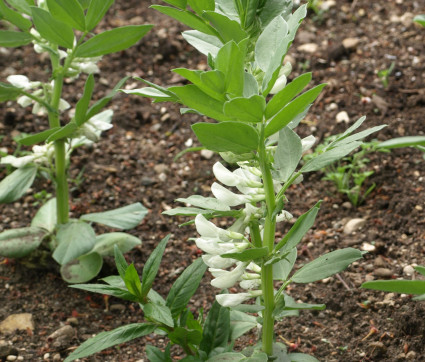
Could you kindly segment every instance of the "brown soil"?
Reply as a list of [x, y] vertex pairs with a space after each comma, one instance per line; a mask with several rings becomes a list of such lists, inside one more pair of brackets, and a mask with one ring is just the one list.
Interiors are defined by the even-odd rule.
[[[420, 152], [412, 149], [400, 149], [387, 154], [371, 155], [370, 169], [375, 172], [368, 182], [378, 185], [360, 208], [347, 207], [346, 200], [318, 173], [307, 176], [304, 183], [289, 190], [290, 210], [297, 217], [320, 199], [324, 200], [315, 225], [302, 242], [298, 265], [331, 250], [348, 246], [360, 247], [364, 242], [374, 244], [376, 249], [337, 277], [313, 284], [293, 286], [290, 292], [295, 299], [313, 303], [326, 303], [327, 309], [321, 312], [303, 312], [299, 318], [289, 318], [277, 325], [276, 334], [296, 343], [296, 350], [312, 354], [322, 361], [425, 361], [425, 308], [423, 303], [410, 301], [410, 297], [358, 289], [359, 285], [382, 267], [391, 270], [393, 278], [405, 277], [402, 270], [407, 264], [425, 264], [425, 163]], [[312, 71], [315, 85], [326, 81], [329, 85], [301, 127], [304, 135], [312, 132], [320, 138], [343, 131], [348, 125], [335, 123], [335, 115], [345, 109], [352, 122], [362, 115], [367, 115], [369, 126], [388, 124], [377, 136], [379, 140], [408, 135], [424, 135], [425, 67], [424, 29], [411, 23], [409, 14], [425, 13], [423, 1], [379, 0], [342, 0], [319, 19], [313, 21], [314, 13], [303, 24], [290, 53], [296, 61], [292, 77], [306, 70]], [[209, 188], [213, 181], [211, 167], [218, 158], [204, 159], [197, 153], [189, 153], [174, 162], [173, 157], [185, 147], [184, 143], [193, 136], [189, 125], [199, 119], [194, 115], [181, 117], [176, 105], [150, 104], [149, 100], [119, 95], [113, 102], [115, 126], [103, 136], [102, 141], [91, 149], [79, 149], [73, 159], [70, 172], [75, 178], [84, 166], [84, 180], [72, 190], [72, 211], [74, 218], [84, 213], [110, 209], [139, 201], [151, 210], [142, 224], [131, 232], [144, 240], [143, 245], [128, 253], [128, 257], [140, 271], [149, 255], [164, 235], [172, 234], [155, 287], [163, 296], [182, 270], [201, 254], [189, 238], [195, 236], [194, 226], [177, 227], [184, 220], [161, 215], [162, 211], [174, 205], [174, 199], [195, 194], [210, 195]], [[95, 333], [142, 320], [142, 315], [137, 306], [112, 298], [107, 301], [101, 296], [68, 288], [54, 268], [47, 270], [30, 269], [11, 260], [0, 265], [0, 321], [14, 313], [32, 313], [36, 329], [0, 337], [12, 345], [8, 353], [21, 356], [25, 361], [62, 360], [74, 348]], [[148, 8], [151, 2], [118, 0], [100, 27], [105, 28], [129, 24], [152, 23], [157, 26], [138, 45], [127, 51], [104, 57], [100, 65], [103, 74], [97, 77], [96, 93], [99, 98], [124, 75], [137, 75], [161, 85], [177, 84], [182, 80], [168, 70], [179, 67], [204, 68], [207, 61], [184, 42], [180, 33], [184, 27]], [[1, 146], [13, 152], [12, 136], [20, 132], [38, 131], [47, 128], [46, 120], [26, 113], [13, 102], [1, 105], [0, 129], [3, 136]], [[0, 55], [0, 77], [2, 81], [10, 74], [26, 74], [33, 80], [45, 77], [48, 62], [34, 57], [30, 46]], [[31, 193], [14, 204], [1, 206], [0, 230], [28, 225], [37, 208]], [[164, 340], [151, 336], [97, 354], [91, 361], [135, 361], [146, 358], [144, 344], [164, 345]], [[206, 274], [192, 306], [209, 308], [215, 294]], [[346, 219], [366, 217], [366, 225], [358, 233], [347, 236], [341, 232]], [[61, 343], [47, 337], [66, 323], [74, 327], [75, 335]], [[68, 102], [75, 103], [84, 83], [83, 78], [66, 87]], [[388, 88], [384, 88], [376, 73], [395, 61]], [[348, 53], [341, 45], [343, 39], [359, 38], [358, 47]], [[319, 49], [312, 54], [296, 50], [302, 43], [316, 43]], [[100, 276], [115, 274], [112, 261], [108, 260]], [[33, 190], [45, 189], [52, 193], [52, 186], [39, 180]], [[242, 340], [239, 347], [254, 342], [253, 334]], [[129, 80], [128, 87], [137, 87]]]

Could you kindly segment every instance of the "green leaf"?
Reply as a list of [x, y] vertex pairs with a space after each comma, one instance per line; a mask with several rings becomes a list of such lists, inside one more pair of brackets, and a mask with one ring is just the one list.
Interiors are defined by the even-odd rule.
[[302, 353], [292, 353], [288, 354], [288, 357], [291, 362], [320, 362], [319, 360], [312, 356]]
[[129, 25], [105, 31], [91, 38], [77, 47], [75, 54], [76, 57], [95, 57], [124, 50], [137, 43], [153, 26], [151, 25]]
[[424, 276], [425, 276], [425, 267], [423, 266], [414, 266], [414, 269], [419, 273]]
[[91, 31], [100, 21], [104, 16], [108, 10], [113, 4], [115, 0], [91, 0], [87, 12], [85, 21], [86, 23], [86, 30]]
[[253, 328], [257, 327], [257, 318], [251, 315], [249, 315], [241, 311], [233, 310], [233, 308], [230, 312], [230, 337], [231, 341], [235, 341], [236, 339], [240, 337]]
[[219, 347], [226, 348], [229, 339], [230, 329], [230, 313], [228, 308], [223, 308], [216, 300], [212, 306], [208, 314], [204, 325], [202, 339], [199, 349], [205, 352], [209, 355], [212, 350]]
[[235, 361], [240, 361], [244, 359], [245, 357], [243, 354], [234, 352], [226, 352], [210, 357], [212, 358], [208, 358], [208, 362]]
[[251, 74], [246, 72], [244, 72], [244, 82], [243, 97], [248, 98], [258, 94], [259, 90], [257, 81], [255, 77]]
[[36, 29], [40, 34], [44, 38], [50, 42], [69, 49], [73, 49], [74, 37], [74, 32], [70, 26], [62, 22], [57, 20], [48, 12], [40, 8], [36, 7], [31, 7], [33, 21]]
[[81, 5], [78, 0], [46, 0], [49, 11], [52, 16], [59, 21], [61, 21], [72, 27], [81, 31], [84, 31], [86, 27], [85, 24], [85, 18], [83, 9]]
[[260, 13], [259, 16], [262, 28], [264, 28], [274, 19], [278, 16], [282, 15], [286, 21], [286, 14], [292, 11], [293, 4], [293, 0], [266, 0], [265, 4]]
[[126, 253], [138, 245], [141, 245], [141, 240], [134, 236], [126, 233], [120, 232], [115, 232], [111, 233], [107, 233], [100, 235], [96, 236], [95, 245], [91, 251], [96, 252], [102, 256], [114, 256], [114, 245], [118, 246], [122, 253]]
[[281, 313], [288, 310], [324, 310], [327, 306], [324, 304], [314, 304], [302, 303], [298, 303], [290, 296], [284, 293], [282, 293], [276, 302], [275, 307], [273, 311], [273, 317], [280, 318]]
[[11, 9], [5, 4], [4, 0], [0, 0], [0, 16], [23, 31], [29, 31], [29, 30], [32, 26], [32, 25], [31, 21], [22, 16], [20, 13], [15, 11]]
[[34, 227], [42, 228], [52, 233], [55, 228], [57, 223], [56, 202], [56, 198], [52, 198], [45, 203], [37, 212], [31, 222], [31, 226]]
[[295, 246], [286, 256], [279, 261], [273, 264], [273, 279], [275, 280], [279, 280], [286, 281], [294, 266], [295, 262], [297, 258], [297, 250]]
[[345, 144], [345, 143], [321, 154], [318, 156], [307, 161], [304, 165], [300, 170], [300, 172], [310, 172], [319, 170], [332, 163], [344, 157], [361, 145], [361, 142], [350, 142], [352, 143]]
[[223, 122], [218, 124], [204, 123], [197, 123], [192, 125], [192, 129], [203, 146], [211, 150], [217, 152], [224, 152], [229, 151], [237, 154], [241, 154], [251, 152], [257, 150], [259, 140], [257, 131], [249, 125], [238, 122]]
[[139, 276], [135, 267], [134, 264], [130, 264], [127, 268], [125, 272], [124, 281], [126, 286], [130, 293], [137, 297], [139, 301], [142, 301], [141, 286], [141, 282]]
[[165, 6], [157, 5], [151, 5], [150, 7], [166, 15], [171, 17], [188, 26], [194, 29], [209, 35], [217, 36], [217, 33], [213, 27], [212, 27], [200, 17], [195, 14], [185, 10], [181, 10]]
[[194, 208], [192, 207], [177, 207], [179, 208], [174, 208], [170, 210], [163, 211], [162, 214], [172, 216], [177, 216], [175, 215], [184, 216], [195, 216], [198, 214], [210, 214], [214, 213], [214, 210]]
[[162, 305], [158, 305], [154, 303], [148, 303], [143, 305], [143, 310], [145, 317], [158, 323], [160, 323], [172, 328], [174, 327], [174, 322], [171, 313], [170, 309], [167, 307]]
[[226, 91], [233, 97], [240, 97], [243, 95], [244, 83], [244, 71], [245, 53], [241, 49], [234, 41], [230, 41], [220, 49], [215, 60], [216, 69], [220, 71], [224, 74], [226, 81]]
[[294, 283], [308, 283], [324, 279], [342, 271], [351, 263], [361, 258], [363, 254], [361, 251], [351, 248], [344, 248], [346, 249], [337, 250], [323, 255], [302, 267], [291, 278]]
[[98, 333], [100, 334], [86, 341], [66, 358], [64, 362], [69, 362], [79, 358], [82, 358], [118, 344], [124, 343], [129, 341], [152, 333], [156, 329], [156, 325], [141, 323], [135, 323], [119, 327], [111, 331]]
[[273, 57], [272, 56], [275, 52], [279, 52], [279, 47], [282, 39], [284, 39], [288, 32], [288, 25], [284, 19], [280, 16], [278, 16], [274, 19], [273, 19], [260, 35], [255, 45], [255, 60], [262, 71], [266, 72], [269, 67]]
[[177, 102], [178, 100], [177, 96], [172, 92], [167, 89], [150, 82], [144, 79], [137, 77], [134, 78], [151, 86], [140, 89], [128, 90], [120, 90], [123, 92], [129, 94], [138, 94], [145, 97], [151, 97], [155, 99], [155, 101], [160, 102], [164, 101]]
[[78, 1], [84, 10], [86, 10], [89, 6], [92, 0], [78, 0]]
[[185, 10], [187, 6], [187, 0], [163, 0], [164, 2], [179, 8], [183, 10]]
[[308, 85], [312, 78], [312, 73], [305, 73], [296, 78], [285, 87], [276, 94], [273, 97], [268, 103], [266, 107], [265, 114], [266, 119], [270, 119], [284, 107], [298, 94]]
[[115, 262], [117, 269], [118, 272], [123, 281], [124, 281], [125, 277], [125, 273], [128, 267], [128, 265], [121, 251], [118, 246], [114, 245], [114, 256]]
[[406, 136], [408, 137], [403, 137], [395, 138], [379, 143], [377, 147], [380, 148], [390, 149], [397, 148], [409, 147], [420, 146], [425, 146], [425, 136]]
[[189, 5], [194, 11], [200, 15], [205, 11], [214, 11], [215, 9], [215, 1], [213, 0], [188, 0]]
[[121, 299], [130, 301], [135, 302], [139, 301], [135, 296], [128, 292], [127, 288], [122, 288], [114, 286], [103, 284], [79, 284], [77, 285], [70, 285], [70, 287], [87, 291], [104, 295], [108, 295], [116, 297]]
[[49, 136], [46, 141], [47, 143], [62, 139], [70, 138], [78, 128], [77, 124], [72, 121], [60, 128]]
[[173, 318], [177, 317], [186, 307], [190, 299], [197, 289], [199, 285], [200, 281], [206, 270], [207, 266], [203, 262], [201, 258], [199, 258], [187, 268], [184, 271], [180, 276], [175, 282], [171, 288], [169, 293], [166, 299], [166, 305], [170, 308]]
[[142, 204], [138, 203], [134, 203], [120, 208], [103, 212], [86, 214], [81, 216], [80, 219], [85, 221], [89, 221], [99, 223], [114, 228], [126, 230], [131, 229], [137, 226], [146, 215], [148, 211]]
[[425, 26], [425, 14], [419, 14], [421, 15], [416, 15], [413, 20], [415, 22], [423, 26], [424, 28]]
[[0, 183], [0, 203], [10, 203], [15, 201], [24, 195], [31, 186], [34, 180], [37, 173], [37, 167], [33, 165], [27, 165], [27, 166], [17, 169], [9, 175], [3, 179]]
[[330, 145], [329, 148], [333, 147], [335, 144], [338, 148], [339, 147], [345, 144], [349, 144], [356, 141], [361, 140], [366, 137], [373, 133], [374, 133], [386, 127], [386, 125], [382, 125], [374, 127], [373, 127], [357, 133], [344, 138], [343, 139], [339, 138]]
[[215, 198], [209, 197], [204, 197], [200, 195], [193, 195], [187, 198], [179, 198], [174, 201], [177, 201], [183, 203], [187, 203], [192, 205], [196, 207], [199, 207], [210, 210], [226, 211], [230, 211], [230, 207], [227, 205], [225, 205], [221, 202]]
[[38, 227], [32, 227], [19, 228], [15, 229], [7, 230], [0, 233], [0, 255], [4, 257], [13, 258], [20, 258], [25, 256], [29, 254], [36, 249], [37, 249], [46, 234], [45, 230]]
[[61, 266], [60, 270], [62, 278], [69, 283], [83, 283], [88, 281], [94, 278], [100, 271], [102, 267], [103, 263], [103, 258], [98, 254], [93, 252], [88, 254], [81, 256], [77, 259], [75, 259]]
[[94, 81], [94, 77], [93, 73], [88, 76], [85, 84], [83, 96], [80, 99], [76, 104], [75, 113], [74, 119], [77, 126], [80, 126], [86, 121], [85, 116], [88, 109], [89, 105], [93, 92], [95, 83]]
[[142, 273], [142, 286], [141, 293], [143, 299], [147, 295], [152, 286], [154, 280], [158, 272], [159, 268], [165, 248], [169, 240], [170, 235], [164, 237], [155, 249], [151, 254], [145, 264]]
[[[12, 31], [4, 30], [0, 30], [0, 46], [5, 47], [17, 47], [29, 44], [32, 40], [32, 36], [27, 33], [21, 32]], [[8, 100], [3, 98], [3, 89], [0, 89], [0, 101]], [[20, 93], [15, 92], [16, 96], [9, 99], [14, 100]], [[13, 92], [12, 88], [16, 88], [11, 86], [9, 90]], [[3, 88], [4, 86], [2, 83], [1, 87]]]
[[[4, 102], [10, 100], [15, 100], [21, 93], [21, 89], [13, 86], [11, 84], [5, 83], [0, 82], [0, 102]], [[1, 44], [3, 34], [4, 36], [5, 34], [5, 39], [8, 39], [8, 35], [3, 33], [8, 31], [0, 31], [0, 46], [7, 46]], [[24, 34], [22, 33], [16, 33], [19, 34]]]
[[163, 352], [158, 348], [151, 345], [147, 345], [145, 348], [146, 354], [148, 358], [149, 361], [160, 362], [173, 362], [171, 358], [170, 351], [170, 344], [168, 344], [164, 352]]
[[26, 146], [30, 146], [46, 141], [51, 135], [55, 133], [62, 128], [58, 127], [53, 127], [55, 128], [48, 129], [44, 131], [28, 136], [21, 138], [17, 141], [18, 143]]
[[202, 32], [195, 30], [191, 30], [185, 31], [182, 34], [185, 40], [196, 49], [207, 57], [209, 53], [215, 58], [218, 52], [223, 45], [223, 43], [215, 36], [206, 34]]
[[230, 19], [225, 15], [212, 11], [208, 11], [203, 13], [202, 17], [208, 20], [221, 36], [221, 40], [225, 43], [233, 40], [237, 43], [248, 37], [248, 34], [243, 30], [238, 22]]
[[280, 180], [285, 181], [285, 182], [289, 179], [296, 169], [301, 159], [302, 155], [302, 145], [301, 140], [297, 134], [288, 127], [284, 127], [283, 129], [279, 131], [279, 138], [277, 148], [274, 157], [274, 163], [273, 165], [279, 174]]
[[124, 77], [124, 78], [120, 80], [112, 90], [104, 97], [95, 102], [89, 109], [85, 117], [85, 118], [84, 122], [88, 120], [92, 117], [99, 113], [111, 100], [125, 83], [129, 77]]
[[224, 113], [228, 116], [240, 121], [256, 123], [262, 121], [264, 112], [266, 105], [264, 97], [258, 95], [254, 95], [248, 98], [239, 97], [234, 98], [224, 104]]
[[56, 237], [58, 245], [52, 256], [61, 266], [91, 251], [95, 243], [96, 236], [94, 231], [91, 226], [84, 222], [70, 222], [66, 224], [60, 225]]
[[300, 216], [296, 221], [289, 231], [281, 241], [275, 246], [275, 251], [282, 249], [281, 253], [284, 253], [290, 251], [295, 247], [296, 247], [303, 237], [307, 232], [313, 225], [318, 212], [320, 208], [321, 201], [319, 201], [307, 212]]
[[228, 253], [220, 255], [223, 258], [230, 258], [238, 260], [244, 262], [262, 258], [268, 255], [269, 251], [270, 250], [266, 247], [261, 247], [263, 248], [253, 248], [245, 250], [241, 252], [232, 253]]
[[21, 13], [23, 13], [27, 15], [31, 15], [31, 8], [29, 7], [36, 5], [34, 1], [35, 0], [6, 0], [6, 2], [17, 10]]
[[322, 84], [313, 88], [299, 96], [279, 111], [270, 121], [267, 125], [265, 129], [265, 137], [268, 137], [272, 135], [289, 124], [294, 118], [305, 110], [319, 95], [326, 84]]
[[168, 333], [168, 337], [172, 343], [177, 344], [182, 346], [193, 345], [197, 345], [201, 342], [202, 336], [201, 332], [197, 330], [188, 330], [184, 328], [180, 327], [175, 327], [171, 333]]
[[425, 294], [425, 280], [376, 280], [374, 281], [369, 281], [362, 284], [361, 288], [378, 290], [383, 291], [400, 293], [409, 294]]
[[190, 84], [185, 86], [175, 87], [170, 87], [169, 90], [176, 94], [182, 103], [188, 107], [194, 109], [200, 113], [219, 121], [227, 121], [232, 119], [224, 115], [223, 108], [224, 102], [213, 98], [208, 95], [201, 90], [195, 85]]

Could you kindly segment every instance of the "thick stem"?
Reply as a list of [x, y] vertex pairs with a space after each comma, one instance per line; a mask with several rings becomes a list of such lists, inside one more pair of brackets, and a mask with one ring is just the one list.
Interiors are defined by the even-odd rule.
[[[265, 147], [264, 130], [264, 125], [261, 132], [259, 154], [260, 166], [263, 179], [267, 209], [267, 213], [264, 227], [263, 246], [268, 247], [270, 253], [273, 251], [274, 247], [276, 220], [273, 214], [276, 204], [273, 181], [269, 165]], [[274, 296], [273, 273], [273, 265], [262, 266], [262, 283], [263, 301], [265, 309], [263, 311], [262, 347], [263, 352], [270, 356], [273, 354], [274, 325], [273, 309], [274, 311]]]

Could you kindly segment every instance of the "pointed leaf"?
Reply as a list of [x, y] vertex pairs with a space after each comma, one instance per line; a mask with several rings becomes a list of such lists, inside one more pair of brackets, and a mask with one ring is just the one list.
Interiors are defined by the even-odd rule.
[[36, 5], [34, 0], [6, 0], [6, 2], [17, 10], [21, 13], [28, 15], [31, 15], [31, 6], [35, 6]]
[[76, 123], [72, 121], [60, 128], [49, 136], [46, 141], [47, 143], [62, 139], [69, 138], [74, 134], [78, 127]]
[[214, 11], [215, 9], [215, 1], [213, 0], [188, 0], [189, 5], [194, 11], [200, 15], [205, 11]]
[[4, 257], [13, 258], [20, 258], [25, 256], [29, 254], [33, 251], [38, 248], [42, 241], [45, 235], [47, 234], [45, 230], [37, 227], [27, 227], [23, 228], [19, 228], [4, 231], [0, 233], [0, 255]]
[[24, 167], [17, 169], [10, 174], [6, 177], [0, 182], [0, 203], [10, 203], [22, 197], [31, 186], [34, 180], [37, 173], [37, 166], [29, 165]]
[[140, 278], [134, 265], [135, 264], [130, 264], [127, 268], [125, 272], [124, 281], [126, 286], [130, 293], [137, 297], [140, 302], [142, 301], [141, 287], [141, 283]]
[[202, 145], [211, 150], [217, 152], [224, 152], [229, 151], [238, 154], [248, 153], [257, 150], [259, 140], [257, 131], [249, 125], [238, 122], [223, 122], [218, 124], [204, 123], [197, 123], [192, 126], [192, 129], [198, 138]]
[[206, 270], [207, 266], [203, 262], [201, 258], [199, 258], [187, 268], [184, 271], [180, 276], [175, 282], [171, 288], [169, 293], [166, 299], [166, 305], [170, 308], [173, 318], [177, 317], [186, 307], [190, 299], [198, 288], [200, 281]]
[[44, 38], [50, 42], [69, 49], [73, 49], [74, 37], [74, 32], [70, 26], [60, 21], [55, 19], [50, 13], [40, 8], [36, 7], [31, 7], [32, 15], [34, 24], [36, 29], [40, 34]]
[[93, 252], [88, 254], [84, 255], [61, 266], [60, 272], [62, 277], [66, 282], [71, 283], [83, 283], [88, 281], [94, 278], [100, 271], [102, 267], [103, 263], [103, 259], [98, 253]]
[[151, 25], [129, 25], [105, 31], [89, 39], [78, 47], [75, 53], [75, 57], [95, 57], [124, 50], [137, 43], [153, 26]]
[[228, 116], [240, 121], [256, 123], [262, 121], [264, 112], [266, 105], [264, 97], [258, 95], [254, 95], [248, 98], [239, 97], [234, 98], [224, 104], [224, 113]]
[[91, 0], [88, 8], [85, 21], [86, 21], [86, 30], [91, 31], [100, 21], [114, 2], [114, 0]]
[[[17, 47], [29, 44], [32, 40], [32, 38], [30, 34], [22, 32], [11, 31], [7, 30], [0, 30], [0, 46], [5, 47]], [[0, 100], [2, 100], [2, 95], [3, 91], [0, 91]], [[17, 97], [14, 97], [10, 99], [14, 99]], [[17, 92], [16, 96], [20, 94], [18, 93]]]
[[425, 294], [425, 280], [376, 280], [374, 281], [369, 281], [362, 284], [361, 288], [378, 290], [383, 291], [400, 293], [409, 294]]
[[397, 148], [408, 147], [421, 146], [425, 146], [425, 136], [406, 136], [408, 137], [403, 137], [395, 138], [382, 142], [376, 147], [380, 148], [390, 149]]
[[274, 95], [272, 99], [268, 102], [265, 113], [265, 118], [270, 119], [284, 107], [298, 94], [306, 87], [311, 80], [312, 76], [312, 73], [305, 73], [296, 78], [280, 91]]
[[285, 258], [273, 264], [273, 279], [275, 280], [279, 280], [286, 281], [294, 266], [297, 258], [297, 251], [296, 247], [294, 247]]
[[31, 226], [34, 227], [42, 228], [52, 233], [56, 227], [57, 221], [56, 198], [52, 198], [45, 203], [37, 212], [31, 222]]
[[58, 245], [52, 256], [59, 264], [63, 265], [91, 251], [95, 243], [96, 236], [94, 231], [86, 222], [70, 222], [60, 226], [56, 236], [56, 240]]
[[149, 361], [162, 362], [173, 362], [171, 358], [170, 352], [170, 348], [171, 344], [168, 344], [164, 352], [160, 349], [156, 347], [151, 345], [147, 345], [145, 349], [146, 353], [147, 356]]
[[289, 124], [296, 116], [304, 111], [319, 95], [326, 84], [322, 84], [313, 88], [299, 96], [294, 100], [282, 109], [272, 118], [268, 124], [265, 129], [265, 137], [268, 137], [272, 135]]
[[143, 299], [147, 295], [152, 286], [154, 280], [158, 272], [161, 261], [167, 244], [170, 237], [170, 234], [163, 239], [161, 241], [155, 249], [151, 254], [145, 264], [142, 273], [142, 284], [141, 293]]
[[123, 255], [123, 254], [117, 245], [114, 245], [114, 258], [118, 273], [124, 282], [125, 277], [125, 273], [128, 267], [128, 265]]
[[31, 21], [22, 16], [20, 13], [13, 10], [8, 7], [4, 2], [4, 0], [0, 0], [0, 16], [2, 17], [23, 31], [28, 31], [32, 26], [32, 25]]
[[111, 233], [107, 233], [100, 235], [96, 236], [95, 245], [91, 251], [96, 252], [102, 256], [114, 256], [114, 247], [115, 245], [120, 249], [122, 253], [126, 253], [138, 245], [141, 245], [141, 240], [134, 236], [126, 233], [120, 232], [115, 232]]
[[182, 34], [185, 40], [196, 49], [207, 57], [209, 53], [215, 58], [218, 52], [223, 45], [223, 43], [215, 36], [206, 34], [202, 32], [195, 30], [191, 30], [185, 31]]
[[126, 288], [121, 288], [114, 286], [103, 284], [79, 284], [77, 285], [70, 285], [70, 287], [87, 291], [104, 295], [108, 295], [116, 297], [122, 299], [134, 302], [138, 302], [138, 299], [130, 293], [128, 291]]
[[419, 273], [424, 276], [425, 276], [425, 267], [423, 266], [414, 266], [414, 269]]
[[301, 159], [302, 155], [302, 145], [301, 140], [297, 134], [288, 127], [286, 127], [279, 131], [279, 138], [277, 148], [274, 157], [274, 164], [275, 169], [279, 171], [280, 180], [285, 181], [289, 179], [296, 169]]
[[187, 0], [164, 0], [164, 2], [179, 8], [183, 10], [186, 9], [187, 5]]
[[193, 195], [187, 198], [179, 198], [175, 200], [182, 203], [187, 203], [192, 205], [196, 207], [200, 207], [205, 209], [223, 211], [229, 211], [230, 209], [229, 205], [224, 205], [224, 204], [215, 198], [209, 197], [204, 197], [200, 195]]
[[216, 69], [221, 71], [224, 75], [226, 80], [226, 91], [233, 97], [239, 97], [243, 95], [243, 91], [244, 87], [243, 85], [244, 79], [244, 69], [245, 55], [241, 48], [233, 41], [230, 41], [222, 47], [219, 51], [215, 60]]
[[80, 3], [76, 0], [46, 0], [50, 13], [54, 18], [65, 23], [70, 26], [81, 31], [85, 31], [85, 18], [83, 9]]
[[220, 347], [225, 348], [228, 344], [230, 329], [230, 313], [228, 308], [222, 307], [216, 300], [212, 306], [208, 314], [204, 325], [203, 330], [202, 340], [199, 348], [204, 351], [208, 356], [212, 350]]
[[169, 327], [173, 328], [174, 326], [174, 322], [171, 313], [170, 309], [167, 307], [162, 305], [158, 305], [154, 303], [148, 303], [143, 305], [143, 310], [145, 317], [149, 319], [158, 323], [163, 324]]
[[118, 344], [124, 343], [137, 338], [150, 334], [156, 329], [156, 325], [141, 323], [136, 323], [123, 326], [107, 332], [101, 332], [96, 336], [87, 340], [66, 358], [64, 362], [74, 361], [76, 359], [85, 357]]
[[212, 25], [216, 29], [220, 35], [222, 40], [226, 43], [232, 40], [238, 43], [244, 39], [248, 37], [248, 34], [243, 30], [238, 22], [230, 19], [225, 15], [212, 11], [208, 11], [203, 13], [202, 17], [208, 20]]
[[230, 312], [230, 337], [231, 341], [235, 341], [236, 339], [240, 337], [253, 328], [257, 327], [257, 318], [251, 315], [245, 313], [241, 311], [233, 310], [233, 308]]
[[84, 91], [83, 95], [77, 103], [76, 105], [74, 118], [77, 126], [81, 126], [84, 122], [85, 120], [85, 116], [88, 109], [91, 98], [93, 93], [94, 87], [94, 76], [92, 72], [88, 77], [85, 84]]
[[337, 250], [323, 255], [302, 267], [291, 277], [292, 281], [296, 283], [308, 283], [324, 279], [335, 274], [340, 272], [346, 268], [353, 262], [362, 258], [363, 253], [361, 251], [351, 248], [344, 248], [346, 249]]
[[146, 215], [148, 211], [142, 204], [138, 203], [134, 203], [117, 209], [103, 212], [86, 214], [81, 216], [80, 219], [82, 220], [94, 222], [109, 226], [114, 228], [126, 230], [131, 229], [137, 226]]
[[221, 254], [220, 256], [223, 258], [229, 258], [238, 260], [244, 262], [250, 261], [262, 258], [268, 255], [269, 251], [270, 250], [266, 247], [261, 247], [263, 248], [253, 248], [242, 251], [243, 252], [231, 253]]
[[53, 127], [55, 128], [48, 129], [44, 131], [25, 137], [21, 138], [17, 141], [18, 143], [26, 146], [30, 146], [46, 141], [51, 135], [55, 133], [62, 128], [58, 127]]
[[[0, 102], [2, 102], [10, 100], [15, 100], [21, 93], [21, 89], [13, 86], [11, 84], [0, 82]], [[8, 45], [3, 45], [2, 42], [3, 37], [7, 40], [11, 38], [8, 33], [10, 32], [6, 31], [0, 31], [0, 46], [6, 46]], [[16, 33], [19, 34], [25, 34], [23, 33]], [[17, 32], [13, 32], [11, 33], [15, 33]]]

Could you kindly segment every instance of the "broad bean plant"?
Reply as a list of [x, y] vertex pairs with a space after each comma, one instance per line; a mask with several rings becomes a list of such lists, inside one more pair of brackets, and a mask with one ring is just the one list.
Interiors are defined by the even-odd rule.
[[[77, 220], [69, 218], [70, 203], [68, 186], [69, 182], [68, 169], [72, 152], [77, 147], [90, 145], [99, 140], [101, 132], [111, 128], [112, 110], [103, 110], [126, 80], [122, 79], [110, 93], [95, 102], [91, 102], [95, 86], [95, 73], [100, 72], [97, 63], [103, 55], [123, 50], [135, 44], [151, 29], [152, 25], [125, 26], [95, 34], [94, 29], [114, 2], [113, 0], [0, 0], [0, 17], [9, 24], [9, 30], [0, 30], [0, 46], [13, 48], [32, 44], [36, 53], [47, 55], [50, 60], [50, 81], [30, 80], [26, 75], [9, 75], [6, 82], [0, 82], [0, 101], [15, 101], [24, 108], [32, 107], [32, 112], [38, 116], [47, 115], [48, 128], [41, 132], [29, 135], [19, 139], [20, 145], [31, 146], [33, 151], [22, 157], [10, 155], [1, 158], [0, 164], [12, 166], [15, 170], [0, 182], [0, 203], [11, 203], [25, 195], [38, 174], [53, 181], [56, 195], [41, 207], [28, 227], [9, 230], [0, 233], [0, 256], [20, 258], [35, 254], [38, 248], [47, 252], [61, 267], [61, 275], [66, 281], [74, 283], [87, 281], [96, 276], [102, 267], [103, 256], [113, 254], [114, 245], [118, 245], [124, 253], [141, 242], [138, 238], [123, 232], [108, 233], [97, 236], [90, 223], [100, 223], [116, 229], [130, 229], [137, 226], [147, 211], [141, 204], [137, 203], [114, 210], [83, 215]], [[78, 78], [82, 72], [88, 74], [82, 96], [70, 111], [68, 119], [63, 112], [72, 106], [62, 97], [64, 81]]]
[[[292, 0], [203, 0], [168, 0], [167, 6], [151, 5], [155, 9], [180, 21], [194, 30], [183, 31], [183, 37], [194, 47], [207, 57], [209, 70], [204, 71], [181, 68], [172, 70], [186, 79], [189, 84], [167, 88], [141, 79], [148, 86], [123, 92], [152, 98], [157, 102], [176, 102], [182, 105], [181, 113], [194, 113], [210, 119], [192, 125], [192, 129], [202, 146], [220, 154], [222, 160], [214, 164], [213, 172], [217, 180], [211, 187], [212, 197], [197, 195], [176, 199], [184, 206], [169, 210], [164, 214], [190, 217], [198, 233], [195, 243], [205, 254], [179, 276], [165, 301], [151, 287], [165, 242], [161, 242], [143, 268], [141, 282], [134, 267], [122, 263], [118, 252], [116, 258], [120, 275], [104, 279], [105, 284], [75, 286], [84, 289], [137, 301], [143, 310], [146, 321], [102, 333], [80, 346], [67, 360], [83, 357], [107, 347], [154, 332], [167, 335], [171, 342], [164, 351], [151, 346], [146, 349], [150, 361], [171, 361], [170, 344], [179, 344], [186, 354], [185, 361], [265, 361], [269, 360], [292, 361], [317, 361], [314, 357], [298, 353], [289, 353], [283, 344], [275, 343], [275, 322], [305, 309], [324, 309], [324, 305], [297, 303], [286, 290], [293, 283], [306, 284], [326, 278], [345, 269], [350, 263], [361, 258], [363, 253], [353, 248], [338, 250], [325, 254], [293, 271], [297, 258], [297, 246], [313, 224], [320, 207], [320, 200], [308, 211], [295, 220], [289, 210], [290, 204], [286, 190], [303, 181], [303, 174], [316, 171], [344, 157], [361, 145], [362, 139], [384, 127], [378, 126], [356, 133], [366, 118], [361, 118], [325, 147], [322, 153], [306, 162], [302, 162], [302, 155], [317, 141], [313, 135], [301, 139], [296, 132], [297, 127], [325, 86], [321, 84], [312, 86], [312, 73], [291, 77], [291, 65], [285, 62], [285, 56], [307, 11], [305, 4], [294, 11]], [[197, 318], [186, 306], [200, 279], [200, 273], [207, 268], [213, 277], [211, 284], [217, 289], [216, 301], [205, 320], [200, 310]], [[239, 352], [232, 351], [234, 339], [258, 325], [261, 336], [258, 345]], [[283, 238], [276, 238], [277, 224], [290, 222], [291, 227]], [[223, 228], [210, 220], [228, 219], [228, 228]]]

